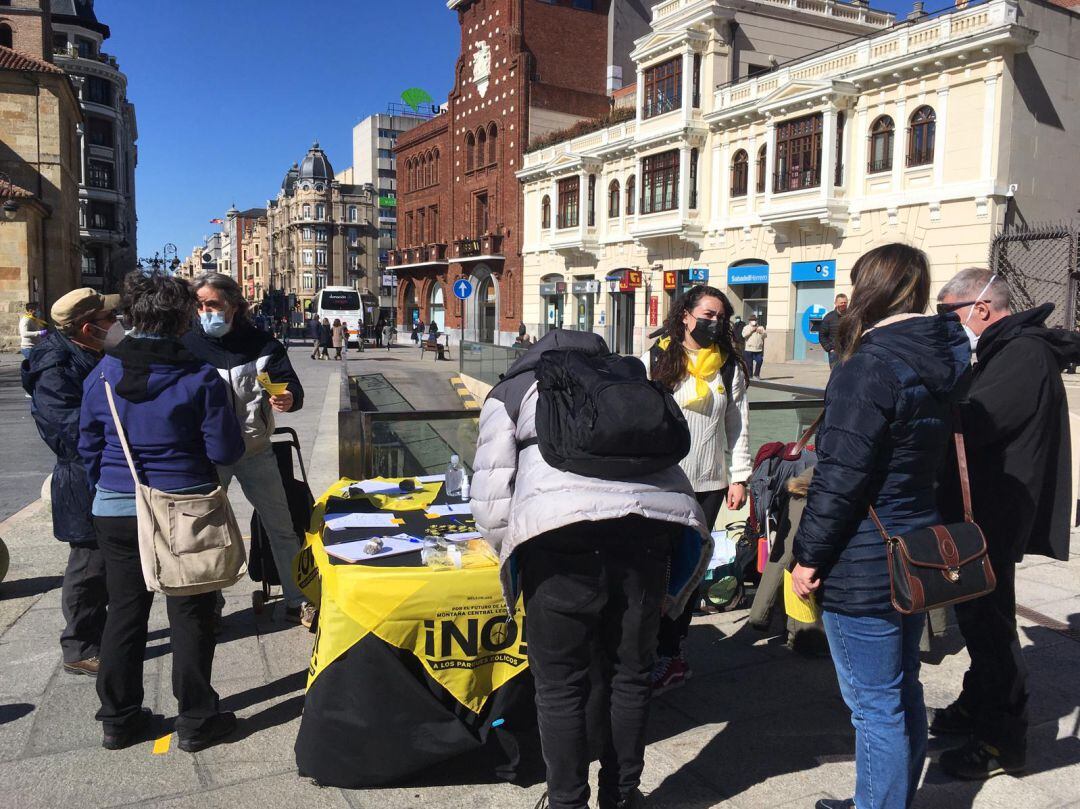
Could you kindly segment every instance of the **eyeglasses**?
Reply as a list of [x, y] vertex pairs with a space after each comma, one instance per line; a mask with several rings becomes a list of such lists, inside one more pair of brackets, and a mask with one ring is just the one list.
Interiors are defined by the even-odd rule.
[[115, 311], [110, 311], [108, 312], [104, 312], [100, 315], [94, 318], [94, 322], [105, 322], [112, 323], [117, 321], [118, 319], [117, 315]]
[[972, 306], [978, 303], [989, 303], [989, 300], [983, 299], [970, 301], [947, 303], [941, 303], [937, 304], [936, 308], [937, 314], [942, 315], [952, 313], [969, 306]]

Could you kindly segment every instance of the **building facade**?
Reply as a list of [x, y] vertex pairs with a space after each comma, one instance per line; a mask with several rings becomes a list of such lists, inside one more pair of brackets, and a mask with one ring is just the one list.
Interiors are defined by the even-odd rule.
[[375, 195], [373, 187], [342, 183], [336, 179], [329, 159], [316, 141], [301, 162], [288, 170], [276, 199], [269, 201], [266, 212], [269, 240], [268, 289], [283, 291], [290, 310], [307, 311], [317, 291], [326, 286], [350, 286], [360, 291], [368, 311], [378, 308], [377, 296], [372, 292], [377, 253], [373, 245], [377, 231], [374, 226]]
[[254, 305], [259, 305], [270, 290], [268, 266], [269, 254], [269, 235], [267, 209], [263, 208], [245, 210], [236, 216], [236, 233], [238, 241], [238, 260], [236, 278], [247, 300]]
[[[702, 279], [724, 290], [743, 319], [755, 314], [767, 325], [766, 359], [824, 360], [815, 331], [837, 292], [849, 289], [851, 264], [867, 249], [889, 241], [905, 241], [926, 250], [932, 261], [935, 291], [959, 269], [986, 264], [992, 236], [1013, 218], [1035, 222], [1069, 220], [1080, 206], [1080, 107], [1068, 95], [1068, 77], [1080, 76], [1080, 20], [1076, 11], [1041, 0], [990, 0], [898, 24], [864, 7], [799, 0], [782, 4], [785, 18], [821, 16], [876, 27], [879, 32], [757, 72], [754, 56], [730, 37], [731, 25], [748, 6], [770, 11], [774, 0], [735, 4], [692, 0], [672, 0], [654, 7], [653, 33], [639, 41], [634, 55], [638, 70], [636, 118], [616, 126], [528, 153], [519, 175], [524, 186], [525, 321], [539, 332], [557, 326], [597, 331], [620, 352], [642, 352], [678, 294]], [[710, 80], [695, 81], [698, 64]]]
[[46, 0], [15, 0], [0, 6], [0, 240], [0, 350], [17, 348], [16, 324], [26, 302], [35, 300], [46, 314], [55, 300], [79, 285], [80, 258], [78, 225], [79, 181], [79, 151], [77, 129], [83, 118], [70, 80], [51, 60], [51, 20]]
[[[582, 0], [552, 3], [541, 0], [450, 0], [446, 5], [458, 15], [461, 49], [444, 113], [398, 137], [398, 249], [390, 253], [389, 265], [398, 277], [397, 309], [399, 325], [406, 328], [416, 317], [435, 322], [456, 338], [462, 326], [466, 339], [508, 344], [513, 340], [522, 317], [521, 195], [516, 175], [530, 140], [610, 111], [607, 80], [616, 40], [609, 15], [613, 6], [622, 8], [625, 0]], [[471, 281], [474, 292], [463, 304], [453, 297], [452, 282], [463, 278]], [[574, 47], [566, 47], [570, 31]]]
[[82, 257], [81, 284], [116, 293], [125, 274], [133, 270], [137, 262], [135, 190], [135, 171], [137, 163], [137, 129], [134, 105], [127, 99], [127, 77], [120, 71], [116, 58], [102, 51], [103, 42], [110, 36], [109, 27], [97, 21], [92, 0], [52, 0], [52, 50], [54, 62], [70, 76], [78, 94], [84, 120], [79, 130], [80, 163], [79, 220]]
[[372, 185], [377, 197], [377, 220], [378, 234], [375, 244], [377, 260], [370, 286], [373, 291], [378, 288], [380, 315], [393, 319], [396, 300], [396, 276], [386, 271], [390, 252], [397, 247], [397, 162], [395, 151], [398, 137], [430, 119], [432, 114], [422, 115], [409, 114], [392, 106], [388, 112], [369, 116], [354, 127], [352, 135], [353, 165], [337, 176], [340, 181], [360, 186]]

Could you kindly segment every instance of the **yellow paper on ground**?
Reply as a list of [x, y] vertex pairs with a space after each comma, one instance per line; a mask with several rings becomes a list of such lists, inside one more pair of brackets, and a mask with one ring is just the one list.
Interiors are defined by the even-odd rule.
[[267, 373], [264, 372], [257, 375], [257, 380], [262, 387], [272, 396], [280, 396], [287, 392], [288, 383], [273, 383]]
[[793, 581], [790, 571], [784, 570], [784, 604], [786, 614], [794, 620], [803, 623], [811, 624], [816, 623], [820, 618], [821, 612], [812, 593], [807, 599], [800, 598], [793, 589]]

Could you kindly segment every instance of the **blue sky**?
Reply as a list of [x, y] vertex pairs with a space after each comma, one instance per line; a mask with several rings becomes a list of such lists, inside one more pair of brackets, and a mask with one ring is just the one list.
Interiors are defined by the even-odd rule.
[[[440, 102], [448, 92], [460, 40], [455, 14], [447, 10], [443, 0], [104, 0], [96, 0], [95, 13], [113, 32], [103, 48], [117, 57], [129, 80], [128, 97], [137, 106], [139, 161], [137, 172], [138, 255], [149, 258], [168, 241], [177, 245], [181, 258], [215, 228], [208, 220], [222, 216], [233, 202], [241, 209], [261, 206], [276, 194], [285, 171], [318, 139], [338, 171], [351, 164], [351, 129], [357, 122], [397, 100], [404, 89], [418, 85]], [[903, 14], [910, 10], [910, 0], [872, 0], [872, 6]], [[945, 4], [927, 3], [928, 11]]]

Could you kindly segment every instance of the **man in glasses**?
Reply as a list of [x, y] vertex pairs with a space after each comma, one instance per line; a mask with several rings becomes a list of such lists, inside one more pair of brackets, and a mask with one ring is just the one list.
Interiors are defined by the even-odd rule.
[[22, 365], [22, 386], [31, 399], [31, 412], [41, 437], [57, 457], [51, 480], [51, 500], [54, 537], [71, 545], [62, 587], [62, 609], [67, 624], [60, 637], [65, 671], [71, 674], [97, 676], [98, 654], [106, 615], [107, 597], [104, 566], [91, 520], [92, 493], [77, 448], [84, 381], [96, 366], [105, 348], [124, 337], [115, 312], [119, 304], [119, 295], [102, 295], [90, 287], [71, 291], [54, 302], [50, 314], [54, 329], [36, 345]]
[[[935, 735], [968, 735], [967, 743], [940, 756], [941, 768], [952, 777], [973, 780], [1025, 769], [1028, 721], [1026, 671], [1016, 627], [1015, 566], [1029, 552], [1065, 561], [1068, 557], [1072, 489], [1068, 406], [1061, 371], [1080, 356], [1080, 335], [1044, 326], [1053, 308], [1052, 303], [1010, 315], [1010, 292], [1005, 280], [983, 269], [964, 269], [939, 292], [939, 313], [955, 312], [968, 334], [975, 354], [969, 391], [960, 406], [975, 519], [984, 531], [998, 584], [992, 593], [954, 607], [971, 659], [960, 696], [947, 708], [936, 710], [930, 730]], [[956, 466], [942, 476], [942, 512], [949, 520], [962, 518]]]

